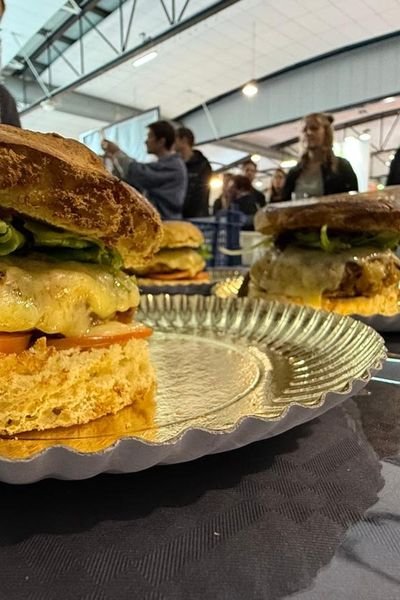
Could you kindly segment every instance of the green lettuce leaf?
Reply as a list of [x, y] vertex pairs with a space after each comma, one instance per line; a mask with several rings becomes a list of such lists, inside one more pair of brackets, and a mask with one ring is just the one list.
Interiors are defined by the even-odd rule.
[[[99, 247], [93, 246], [94, 247], [81, 249], [67, 248], [61, 248], [63, 247], [55, 248], [51, 253], [51, 257], [56, 260], [65, 261], [71, 261], [95, 263], [100, 265], [109, 266], [118, 271], [123, 265], [123, 259], [117, 251]], [[44, 247], [37, 250], [43, 251]]]
[[24, 227], [33, 235], [33, 243], [34, 249], [44, 253], [51, 251], [51, 256], [57, 260], [85, 262], [95, 263], [111, 267], [115, 269], [120, 269], [123, 265], [122, 258], [118, 252], [107, 248], [101, 242], [97, 241], [65, 231], [61, 231], [41, 223], [25, 220]]
[[25, 241], [25, 236], [10, 224], [4, 221], [0, 220], [0, 255], [3, 256], [10, 254], [24, 245]]
[[34, 242], [34, 246], [46, 247], [62, 247], [78, 249], [88, 248], [98, 243], [65, 231], [60, 231], [40, 223], [31, 221], [24, 221], [24, 227], [33, 234]]
[[213, 254], [212, 254], [210, 245], [203, 243], [197, 250], [197, 251], [204, 260], [209, 260], [213, 258]]
[[364, 233], [354, 232], [337, 232], [339, 231], [328, 232], [328, 227], [326, 224], [319, 230], [297, 230], [292, 232], [290, 237], [287, 243], [307, 248], [318, 249], [330, 253], [334, 253], [353, 248], [370, 246], [375, 247], [381, 250], [395, 250], [400, 244], [400, 233], [392, 231], [368, 232]]

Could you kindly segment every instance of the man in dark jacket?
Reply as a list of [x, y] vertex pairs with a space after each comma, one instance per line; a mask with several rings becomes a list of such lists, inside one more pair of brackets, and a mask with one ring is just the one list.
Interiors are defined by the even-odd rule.
[[243, 162], [241, 166], [243, 175], [249, 179], [251, 186], [251, 193], [253, 197], [254, 201], [259, 208], [263, 207], [266, 203], [265, 196], [262, 192], [256, 189], [253, 185], [255, 179], [257, 174], [257, 167], [255, 162], [249, 158]]
[[396, 185], [400, 185], [400, 147], [396, 152], [396, 153], [390, 165], [390, 168], [386, 184], [387, 186]]
[[181, 158], [173, 149], [175, 138], [174, 128], [166, 121], [158, 121], [149, 125], [146, 143], [148, 153], [156, 155], [159, 160], [148, 163], [141, 163], [126, 155], [114, 142], [102, 140], [102, 147], [108, 157], [112, 158], [116, 174], [144, 194], [160, 213], [162, 219], [182, 219], [182, 209], [187, 187], [187, 175], [185, 165]]
[[[17, 109], [15, 101], [11, 95], [4, 86], [0, 85], [0, 123], [5, 124], [21, 127], [20, 120]], [[5, 11], [5, 4], [4, 0], [0, 0], [0, 21], [3, 16]]]
[[185, 162], [188, 175], [188, 188], [183, 208], [183, 218], [195, 218], [209, 216], [209, 206], [208, 202], [209, 196], [209, 182], [212, 172], [210, 164], [206, 157], [200, 151], [193, 148], [195, 142], [193, 133], [189, 128], [181, 127], [176, 130], [175, 149], [181, 156]]

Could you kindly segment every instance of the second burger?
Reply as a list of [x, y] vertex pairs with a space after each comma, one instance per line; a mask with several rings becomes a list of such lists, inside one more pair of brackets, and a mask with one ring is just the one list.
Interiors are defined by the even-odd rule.
[[139, 282], [145, 285], [157, 283], [192, 283], [208, 281], [208, 275], [204, 270], [206, 266], [206, 259], [209, 255], [205, 243], [204, 236], [201, 230], [190, 222], [182, 221], [162, 221], [163, 237], [160, 250], [154, 256], [153, 261], [144, 267], [138, 267], [133, 270], [140, 277]]

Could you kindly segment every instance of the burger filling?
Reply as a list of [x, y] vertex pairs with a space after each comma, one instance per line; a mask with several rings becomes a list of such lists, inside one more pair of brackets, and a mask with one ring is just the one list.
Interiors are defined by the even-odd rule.
[[352, 298], [360, 296], [369, 297], [383, 293], [387, 288], [398, 284], [400, 280], [400, 261], [391, 249], [397, 246], [400, 234], [393, 232], [385, 232], [362, 234], [352, 234], [341, 232], [328, 233], [326, 226], [319, 231], [311, 230], [302, 230], [291, 232], [286, 232], [275, 241], [275, 245], [268, 249], [265, 256], [251, 268], [251, 279], [255, 286], [268, 294], [300, 298], [307, 303], [320, 307], [322, 298]]
[[152, 278], [160, 277], [162, 280], [164, 275], [171, 274], [175, 279], [183, 278], [193, 278], [204, 269], [206, 265], [206, 261], [201, 252], [191, 248], [178, 248], [174, 249], [162, 249], [155, 255], [151, 264], [144, 269], [137, 272]]
[[44, 334], [59, 337], [67, 336], [74, 337], [97, 335], [103, 331], [105, 324], [109, 336], [114, 330], [120, 336], [122, 329], [126, 332], [132, 324], [132, 313], [139, 303], [139, 293], [135, 277], [121, 271], [122, 260], [118, 253], [106, 247], [103, 243], [17, 216], [0, 220], [0, 333], [0, 338], [11, 332], [29, 332], [32, 340]]
[[139, 294], [135, 279], [120, 271], [114, 271], [104, 266], [86, 263], [56, 261], [52, 262], [37, 259], [16, 257], [0, 257], [0, 331], [7, 332], [36, 329], [49, 334], [59, 333], [67, 336], [85, 334], [94, 325], [102, 321], [113, 319], [117, 313], [123, 313], [139, 304]]

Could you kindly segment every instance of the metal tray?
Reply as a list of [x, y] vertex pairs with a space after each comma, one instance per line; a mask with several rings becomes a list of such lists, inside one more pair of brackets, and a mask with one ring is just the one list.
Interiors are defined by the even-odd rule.
[[148, 402], [148, 413], [143, 421], [135, 420], [134, 410], [128, 407], [116, 415], [104, 417], [85, 425], [20, 435], [16, 438], [0, 439], [0, 479], [12, 483], [30, 483], [45, 477], [81, 479], [105, 472], [134, 472], [159, 464], [189, 461], [204, 455], [233, 449], [280, 433], [317, 416], [360, 390], [381, 366], [386, 356], [383, 340], [374, 330], [350, 318], [294, 306], [249, 299], [221, 299], [214, 296], [193, 296], [147, 295], [142, 298], [139, 318], [156, 329], [149, 346], [158, 374], [158, 388], [154, 402]]
[[164, 294], [177, 295], [181, 294], [190, 295], [210, 295], [214, 294], [220, 297], [226, 298], [227, 297], [236, 296], [243, 281], [246, 270], [241, 268], [212, 268], [207, 270], [209, 277], [209, 281], [205, 282], [187, 282], [171, 281], [167, 283], [163, 281], [151, 283], [138, 283], [142, 294]]

